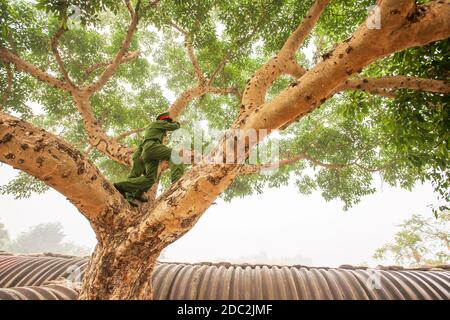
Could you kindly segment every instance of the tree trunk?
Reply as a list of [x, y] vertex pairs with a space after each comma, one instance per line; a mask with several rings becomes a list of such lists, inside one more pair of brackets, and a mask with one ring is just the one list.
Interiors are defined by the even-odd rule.
[[141, 299], [148, 300], [152, 299], [152, 274], [155, 267], [156, 261], [160, 253], [159, 249], [149, 249], [148, 245], [144, 244], [134, 244], [132, 249], [121, 255], [117, 254], [121, 241], [116, 239], [111, 239], [111, 241], [105, 245], [97, 245], [85, 272], [79, 299], [87, 300], [120, 299]]

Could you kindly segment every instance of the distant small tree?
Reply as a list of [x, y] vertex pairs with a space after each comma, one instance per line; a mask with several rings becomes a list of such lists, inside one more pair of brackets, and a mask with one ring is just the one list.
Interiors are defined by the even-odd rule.
[[9, 234], [5, 227], [3, 223], [0, 223], [0, 250], [4, 250], [6, 246], [9, 242]]
[[42, 223], [32, 227], [26, 232], [21, 233], [14, 241], [12, 241], [8, 247], [9, 251], [20, 253], [34, 253], [47, 252], [58, 253], [83, 256], [92, 253], [89, 248], [77, 245], [71, 242], [64, 242], [65, 235], [63, 231], [63, 226], [59, 223]]
[[446, 210], [439, 213], [436, 218], [425, 218], [420, 215], [413, 215], [411, 219], [405, 220], [399, 227], [402, 229], [396, 233], [394, 242], [385, 245], [375, 251], [373, 258], [379, 260], [383, 260], [392, 257], [396, 263], [403, 265], [416, 266], [427, 264], [434, 265], [449, 263], [450, 257], [450, 244], [449, 240], [450, 228], [450, 211]]

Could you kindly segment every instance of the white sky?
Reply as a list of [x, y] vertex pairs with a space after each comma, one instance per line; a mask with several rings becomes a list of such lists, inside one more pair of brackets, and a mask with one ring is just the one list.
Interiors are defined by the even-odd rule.
[[[267, 190], [261, 195], [256, 195], [226, 203], [219, 201], [209, 209], [190, 232], [169, 247], [164, 254], [167, 261], [231, 261], [264, 253], [272, 260], [298, 256], [308, 258], [316, 266], [338, 266], [342, 264], [359, 264], [365, 262], [375, 266], [378, 262], [371, 259], [374, 250], [392, 239], [397, 225], [415, 213], [431, 216], [431, 211], [428, 207], [436, 198], [430, 185], [419, 185], [411, 192], [377, 183], [378, 193], [365, 197], [362, 202], [347, 212], [342, 212], [342, 204], [336, 201], [326, 203], [318, 193], [308, 196], [300, 196], [293, 186]], [[0, 196], [0, 221], [5, 224], [12, 237], [38, 223], [60, 221], [64, 227], [67, 239], [83, 245], [95, 246], [95, 237], [89, 225], [82, 215], [60, 194], [52, 190], [44, 194], [32, 196], [30, 199], [16, 200], [9, 196]], [[0, 165], [0, 185], [5, 183], [15, 175], [15, 170], [5, 165]]]

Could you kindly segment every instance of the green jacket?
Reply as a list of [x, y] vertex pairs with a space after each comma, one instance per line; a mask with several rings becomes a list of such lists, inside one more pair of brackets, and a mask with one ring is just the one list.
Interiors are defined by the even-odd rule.
[[144, 139], [141, 144], [141, 147], [146, 141], [151, 140], [155, 140], [159, 142], [161, 144], [166, 133], [166, 131], [172, 131], [176, 130], [180, 128], [180, 124], [179, 123], [175, 121], [171, 123], [161, 120], [156, 120], [146, 127], [144, 134]]

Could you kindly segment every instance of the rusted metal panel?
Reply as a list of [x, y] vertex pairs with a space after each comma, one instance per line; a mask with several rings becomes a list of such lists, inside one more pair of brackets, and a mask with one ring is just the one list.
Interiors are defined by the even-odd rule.
[[[450, 300], [450, 266], [443, 266], [439, 269], [420, 268], [416, 269], [406, 269], [399, 267], [380, 267], [374, 270], [363, 267], [342, 266], [342, 268], [320, 268], [300, 266], [281, 266], [220, 263], [198, 263], [196, 264], [159, 262], [156, 267], [153, 277], [154, 300], [176, 299], [212, 299], [255, 299], [322, 300], [331, 299], [368, 300], [413, 299], [428, 300], [439, 299]], [[44, 285], [49, 281], [68, 277], [75, 271], [82, 274], [87, 266], [88, 258], [52, 256], [41, 255], [30, 256], [0, 255], [0, 287], [10, 288], [0, 290], [0, 299], [7, 297], [17, 299], [58, 299], [75, 298], [71, 289], [64, 290], [62, 285], [57, 289]]]

